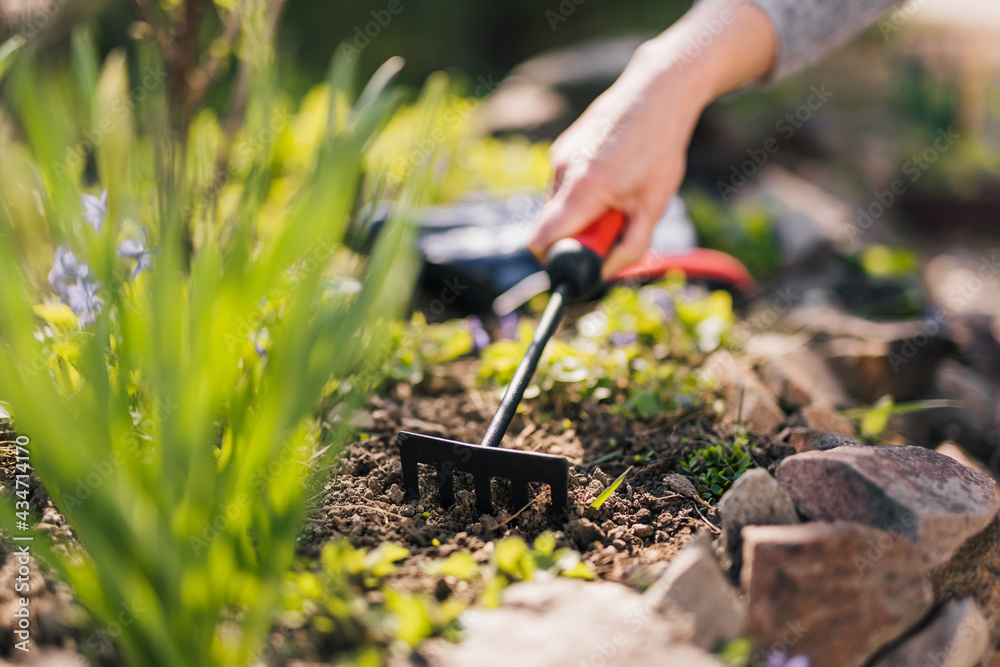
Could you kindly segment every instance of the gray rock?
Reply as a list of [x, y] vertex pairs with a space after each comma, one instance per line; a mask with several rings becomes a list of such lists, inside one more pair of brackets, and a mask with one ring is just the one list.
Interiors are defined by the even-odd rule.
[[874, 402], [887, 393], [899, 401], [915, 399], [931, 388], [938, 363], [955, 348], [953, 342], [945, 337], [943, 326], [934, 322], [932, 327], [922, 321], [879, 323], [858, 318], [837, 310], [825, 308], [797, 308], [788, 312], [781, 325], [790, 331], [807, 332], [816, 336], [817, 344], [813, 347], [825, 360], [846, 392], [867, 402]]
[[741, 578], [748, 597], [748, 634], [758, 651], [782, 650], [810, 656], [813, 667], [861, 667], [879, 650], [903, 634], [924, 616], [932, 604], [932, 592], [921, 551], [909, 541], [889, 533], [849, 522], [803, 524], [792, 526], [750, 526], [744, 529], [744, 566]]
[[1000, 570], [1000, 516], [997, 516], [987, 528], [966, 542], [948, 562], [931, 572], [936, 604], [944, 604], [949, 601], [970, 598], [975, 601], [987, 620], [993, 654], [984, 664], [994, 667], [1000, 665], [1000, 614], [1000, 579], [997, 575]]
[[694, 485], [688, 477], [677, 473], [672, 473], [665, 476], [663, 480], [665, 485], [672, 491], [685, 497], [690, 498], [698, 497], [697, 491]]
[[989, 645], [989, 629], [986, 620], [972, 599], [966, 599], [951, 603], [935, 615], [929, 623], [886, 653], [874, 663], [872, 667], [974, 667], [984, 655]]
[[702, 371], [707, 377], [714, 378], [724, 399], [728, 417], [735, 422], [746, 422], [754, 430], [761, 433], [773, 433], [785, 419], [785, 415], [771, 391], [765, 386], [745, 361], [737, 358], [727, 350], [719, 350], [710, 355], [702, 365]]
[[741, 533], [744, 527], [751, 525], [777, 525], [798, 524], [800, 520], [790, 496], [767, 471], [759, 468], [750, 470], [743, 474], [723, 496], [719, 504], [725, 549], [729, 560], [729, 571], [732, 576], [737, 576], [742, 564], [742, 540]]
[[687, 544], [672, 561], [664, 573], [644, 595], [657, 601], [657, 607], [675, 626], [677, 633], [692, 643], [707, 650], [713, 650], [742, 633], [746, 620], [746, 609], [726, 579], [713, 553], [710, 541], [707, 536], [702, 535]]
[[918, 447], [900, 446], [896, 447], [844, 447], [822, 452], [809, 452], [788, 457], [779, 466], [776, 474], [777, 480], [790, 496], [800, 514], [816, 521], [851, 521], [901, 535], [916, 543], [924, 553], [931, 567], [948, 560], [966, 540], [985, 528], [997, 513], [994, 480], [943, 455]]
[[[772, 340], [766, 345], [779, 353], [764, 360], [758, 368], [759, 377], [771, 391], [786, 407], [797, 408], [818, 402], [838, 406], [847, 406], [850, 401], [837, 379], [830, 370], [822, 356], [809, 346], [803, 344], [786, 351], [780, 347], [778, 341]], [[784, 339], [789, 346], [795, 344], [800, 338], [772, 334], [765, 335], [770, 339]], [[747, 347], [753, 349], [751, 342]]]
[[837, 412], [831, 404], [823, 402], [814, 402], [802, 408], [800, 412], [800, 416], [806, 427], [831, 433], [850, 438], [855, 437], [857, 432], [853, 424]]
[[788, 429], [784, 433], [784, 440], [795, 449], [797, 454], [811, 451], [824, 451], [844, 446], [869, 446], [855, 438], [810, 428], [797, 427]]
[[463, 618], [466, 628], [465, 637], [459, 644], [444, 647], [429, 659], [433, 667], [510, 667], [577, 667], [581, 665], [598, 665], [627, 667], [661, 667], [667, 663], [690, 667], [723, 667], [721, 663], [701, 649], [678, 643], [673, 627], [656, 609], [655, 601], [625, 586], [608, 582], [587, 582], [558, 578], [550, 581], [515, 584], [503, 592], [501, 608], [467, 613]]

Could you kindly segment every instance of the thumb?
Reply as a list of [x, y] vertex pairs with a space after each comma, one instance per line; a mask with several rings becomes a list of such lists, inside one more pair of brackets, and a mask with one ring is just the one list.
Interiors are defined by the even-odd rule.
[[586, 185], [586, 180], [578, 180], [563, 185], [553, 198], [546, 202], [539, 213], [533, 234], [528, 243], [528, 249], [544, 264], [549, 248], [558, 240], [569, 237], [583, 230], [604, 213], [608, 206], [602, 200], [598, 191]]

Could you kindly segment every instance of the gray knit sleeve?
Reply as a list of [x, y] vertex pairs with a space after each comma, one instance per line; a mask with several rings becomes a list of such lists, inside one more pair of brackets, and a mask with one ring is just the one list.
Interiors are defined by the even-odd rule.
[[767, 78], [772, 81], [782, 78], [803, 68], [871, 25], [901, 0], [751, 0], [765, 11], [774, 25], [779, 40], [779, 54], [774, 68]]

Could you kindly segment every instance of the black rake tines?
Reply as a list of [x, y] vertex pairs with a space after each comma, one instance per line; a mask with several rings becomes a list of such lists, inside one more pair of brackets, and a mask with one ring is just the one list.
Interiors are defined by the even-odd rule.
[[400, 431], [398, 437], [405, 491], [409, 499], [420, 498], [419, 479], [419, 464], [427, 464], [436, 467], [440, 502], [444, 508], [454, 504], [454, 476], [456, 472], [470, 473], [473, 478], [477, 509], [482, 513], [489, 514], [493, 512], [491, 484], [494, 477], [510, 480], [514, 506], [519, 509], [529, 503], [528, 483], [535, 482], [547, 484], [551, 487], [551, 511], [564, 510], [568, 500], [568, 461], [560, 456], [477, 445], [409, 432]]
[[436, 466], [442, 506], [454, 504], [454, 476], [456, 472], [470, 473], [473, 477], [477, 508], [484, 513], [492, 513], [492, 478], [510, 479], [515, 507], [519, 509], [528, 505], [529, 484], [537, 481], [551, 486], [551, 510], [564, 510], [567, 506], [569, 463], [565, 458], [548, 454], [504, 449], [500, 445], [536, 369], [546, 345], [559, 325], [567, 300], [593, 292], [600, 284], [603, 259], [624, 228], [624, 218], [619, 212], [609, 211], [575, 238], [559, 240], [549, 251], [546, 270], [554, 289], [531, 342], [522, 359], [480, 444], [476, 445], [403, 431], [398, 438], [406, 493], [411, 498], [419, 498], [419, 463]]

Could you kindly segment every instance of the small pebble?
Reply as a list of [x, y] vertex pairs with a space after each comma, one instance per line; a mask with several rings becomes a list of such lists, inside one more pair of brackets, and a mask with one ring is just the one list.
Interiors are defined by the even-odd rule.
[[643, 538], [651, 537], [655, 532], [654, 527], [650, 525], [641, 523], [635, 523], [632, 529], [633, 533], [638, 537]]
[[404, 499], [404, 493], [398, 484], [393, 483], [386, 493], [386, 495], [390, 502], [399, 505]]

